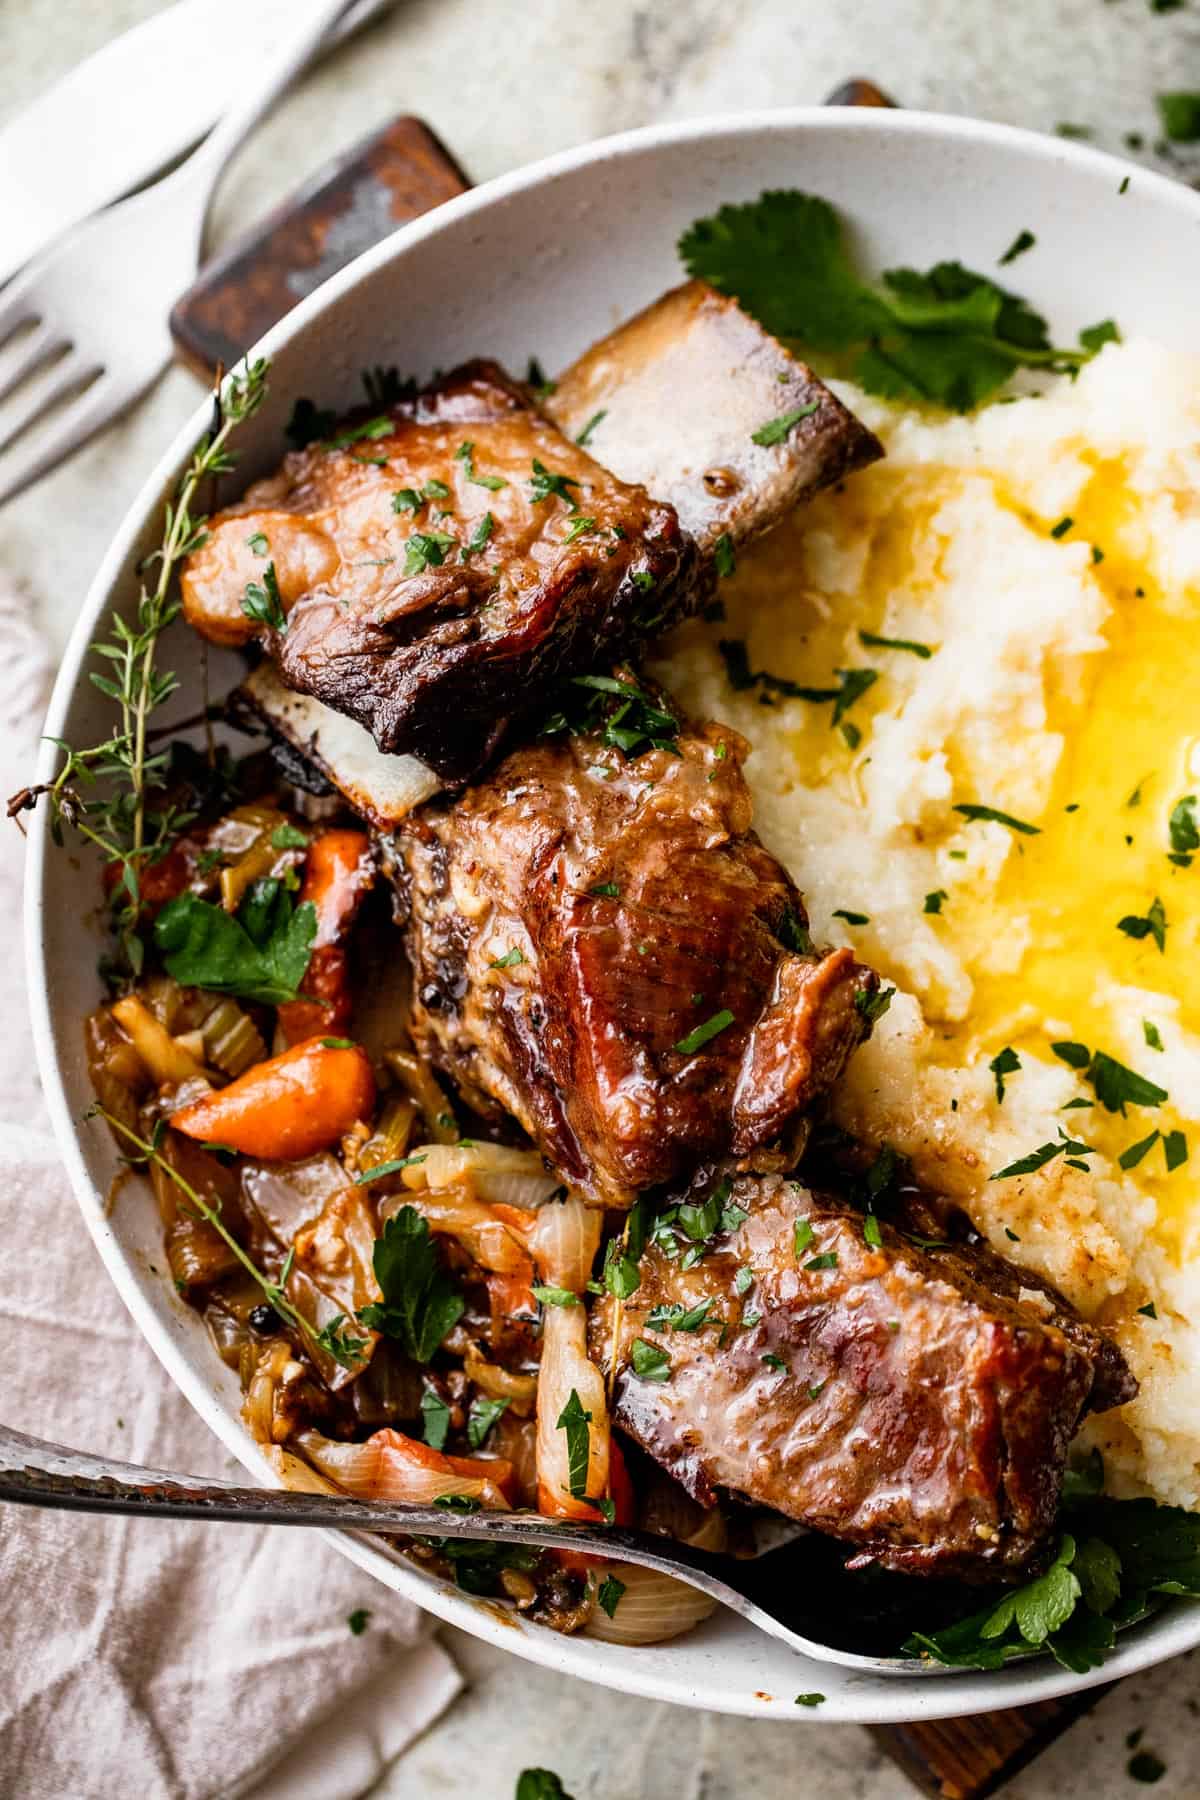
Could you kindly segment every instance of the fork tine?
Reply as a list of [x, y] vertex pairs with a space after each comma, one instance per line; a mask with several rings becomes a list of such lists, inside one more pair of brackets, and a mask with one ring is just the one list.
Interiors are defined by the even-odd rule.
[[51, 468], [61, 463], [115, 416], [124, 404], [111, 378], [103, 374], [75, 403], [64, 410], [46, 430], [37, 433], [28, 448], [0, 455], [0, 506], [28, 487]]
[[13, 282], [0, 293], [0, 346], [22, 325], [40, 319], [40, 312], [34, 301], [32, 280], [28, 276]]
[[66, 339], [47, 321], [43, 321], [21, 341], [10, 357], [0, 361], [0, 399], [12, 392], [27, 376], [31, 374], [57, 350], [66, 347]]
[[29, 395], [18, 397], [11, 407], [0, 410], [0, 450], [6, 449], [8, 445], [28, 431], [56, 402], [67, 397], [91, 378], [102, 372], [98, 364], [89, 364], [76, 352], [72, 351], [56, 367], [49, 379], [35, 387]]

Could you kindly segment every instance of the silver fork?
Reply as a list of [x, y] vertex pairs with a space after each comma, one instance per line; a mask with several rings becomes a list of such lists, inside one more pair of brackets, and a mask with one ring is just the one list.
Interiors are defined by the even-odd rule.
[[255, 68], [247, 89], [201, 146], [173, 174], [78, 226], [0, 292], [0, 400], [12, 396], [0, 411], [0, 505], [64, 460], [141, 395], [171, 358], [168, 311], [195, 274], [210, 200], [220, 174], [242, 141], [313, 57], [326, 34], [354, 9], [357, 0], [302, 0], [295, 23], [283, 35], [273, 55]]
[[[38, 1506], [154, 1517], [290, 1525], [484, 1541], [583, 1551], [656, 1570], [702, 1591], [810, 1659], [878, 1673], [914, 1676], [952, 1672], [928, 1663], [851, 1647], [858, 1632], [864, 1645], [872, 1629], [877, 1642], [881, 1626], [858, 1617], [847, 1590], [830, 1581], [830, 1545], [812, 1535], [753, 1559], [704, 1552], [676, 1541], [623, 1528], [554, 1519], [527, 1512], [468, 1513], [304, 1492], [239, 1487], [224, 1481], [165, 1472], [83, 1453], [0, 1426], [0, 1500]], [[895, 1629], [897, 1645], [905, 1630]]]

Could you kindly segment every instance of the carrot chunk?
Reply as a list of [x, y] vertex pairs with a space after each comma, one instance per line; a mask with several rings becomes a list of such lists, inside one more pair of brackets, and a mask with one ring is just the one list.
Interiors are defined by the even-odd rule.
[[191, 1137], [220, 1144], [264, 1160], [295, 1160], [331, 1147], [358, 1119], [369, 1118], [375, 1102], [375, 1083], [369, 1060], [361, 1047], [327, 1048], [319, 1038], [310, 1038], [278, 1056], [254, 1066], [224, 1088], [183, 1108], [171, 1116], [171, 1126]]

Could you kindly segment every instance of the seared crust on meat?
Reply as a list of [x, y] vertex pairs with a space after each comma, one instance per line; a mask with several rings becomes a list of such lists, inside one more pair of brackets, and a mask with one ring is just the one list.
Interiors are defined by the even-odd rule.
[[[641, 1284], [615, 1316], [611, 1295], [600, 1301], [591, 1318], [592, 1353], [605, 1367], [616, 1342], [614, 1419], [698, 1498], [711, 1504], [717, 1488], [728, 1489], [859, 1547], [864, 1558], [901, 1571], [1003, 1579], [1035, 1557], [1054, 1521], [1068, 1446], [1084, 1412], [1130, 1398], [1137, 1389], [1115, 1345], [1073, 1313], [1065, 1300], [998, 1256], [963, 1243], [929, 1248], [925, 1210], [892, 1205], [867, 1242], [864, 1213], [847, 1200], [774, 1176], [735, 1181], [731, 1200], [749, 1216], [688, 1270], [653, 1241], [641, 1256]], [[630, 1365], [633, 1341], [640, 1337], [664, 1349], [671, 1365], [665, 1381], [640, 1380]], [[711, 1301], [700, 1328], [683, 1331], [647, 1324], [654, 1307], [693, 1308]]]
[[[381, 751], [416, 754], [447, 781], [463, 781], [486, 761], [508, 725], [553, 679], [627, 650], [640, 634], [667, 626], [704, 599], [713, 574], [669, 505], [616, 478], [560, 431], [495, 363], [476, 360], [371, 421], [358, 417], [368, 436], [340, 427], [332, 439], [287, 456], [279, 474], [250, 488], [242, 502], [213, 519], [206, 542], [189, 560], [183, 575], [184, 614], [203, 635], [230, 645], [261, 637], [288, 687], [321, 700], [366, 727]], [[287, 629], [274, 629], [241, 610], [247, 583], [261, 582], [272, 563]]]
[[867, 1032], [877, 978], [844, 950], [820, 953], [810, 945], [803, 902], [791, 878], [751, 830], [752, 801], [740, 767], [747, 745], [723, 726], [683, 724], [677, 737], [627, 757], [596, 728], [544, 739], [511, 752], [486, 778], [453, 801], [429, 803], [407, 820], [395, 840], [410, 904], [407, 944], [414, 971], [413, 1038], [479, 1110], [513, 1113], [567, 1182], [596, 1201], [625, 1207], [641, 1189], [689, 1175], [704, 1160], [731, 1155], [747, 1168], [790, 1168], [806, 1109], [824, 1092]]

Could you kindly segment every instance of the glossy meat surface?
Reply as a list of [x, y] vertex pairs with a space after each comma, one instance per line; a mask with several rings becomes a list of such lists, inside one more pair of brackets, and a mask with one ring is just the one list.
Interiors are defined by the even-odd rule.
[[[703, 598], [710, 572], [670, 506], [617, 479], [553, 425], [495, 363], [468, 363], [418, 395], [286, 457], [278, 475], [252, 486], [241, 503], [214, 518], [206, 543], [190, 558], [183, 577], [184, 616], [206, 636], [229, 645], [261, 637], [287, 687], [320, 700], [365, 727], [381, 752], [412, 752], [448, 781], [464, 780], [489, 756], [511, 718], [552, 678], [592, 666], [683, 614]], [[268, 567], [279, 595], [274, 624], [269, 591], [256, 619], [242, 609], [248, 586], [269, 589]]]
[[[682, 524], [707, 549], [725, 532], [736, 545], [765, 532], [801, 501], [884, 454], [880, 443], [810, 371], [733, 300], [694, 280], [670, 292], [594, 345], [561, 377], [546, 407], [569, 437], [587, 428], [590, 453], [624, 480], [637, 482], [676, 508]], [[775, 442], [757, 443], [754, 436], [775, 421], [781, 432], [785, 419], [794, 421]]]
[[[736, 1180], [730, 1198], [747, 1216], [689, 1270], [653, 1241], [641, 1256], [641, 1285], [621, 1309], [613, 1418], [697, 1497], [710, 1503], [717, 1488], [728, 1489], [859, 1547], [863, 1556], [895, 1570], [1000, 1579], [1029, 1563], [1053, 1525], [1068, 1446], [1084, 1412], [1130, 1398], [1137, 1389], [1114, 1345], [1072, 1313], [1066, 1302], [993, 1254], [962, 1245], [928, 1249], [923, 1213], [892, 1206], [879, 1222], [877, 1247], [866, 1241], [863, 1212], [848, 1202], [778, 1177]], [[665, 1380], [640, 1379], [631, 1365], [637, 1339], [664, 1351], [670, 1366]], [[592, 1354], [607, 1367], [614, 1326], [612, 1299], [606, 1297], [592, 1317]], [[656, 1308], [687, 1314], [707, 1301], [709, 1311], [692, 1330], [650, 1322]]]
[[[678, 722], [656, 692], [650, 713], [618, 711], [587, 729], [544, 737], [508, 754], [485, 780], [450, 802], [433, 802], [412, 815], [396, 840], [411, 911], [407, 934], [416, 998], [412, 1028], [419, 1048], [456, 1080], [468, 1103], [484, 1111], [506, 1110], [519, 1120], [567, 1183], [608, 1204], [628, 1206], [639, 1190], [686, 1175], [709, 1157], [730, 1155], [747, 1168], [789, 1168], [806, 1108], [827, 1089], [867, 1031], [877, 979], [845, 949], [821, 954], [811, 947], [801, 898], [792, 880], [751, 831], [752, 801], [741, 770], [745, 743], [726, 727]], [[624, 752], [611, 739], [639, 717], [660, 740]]]

